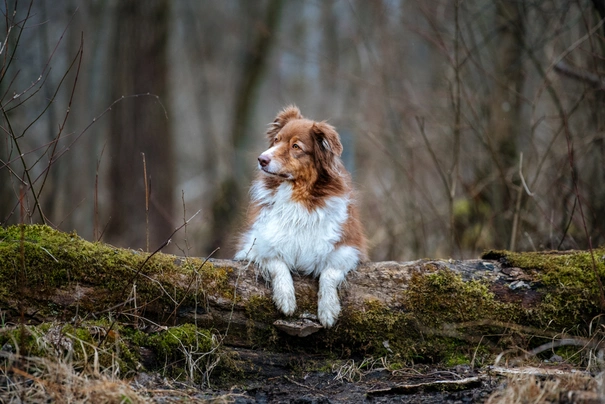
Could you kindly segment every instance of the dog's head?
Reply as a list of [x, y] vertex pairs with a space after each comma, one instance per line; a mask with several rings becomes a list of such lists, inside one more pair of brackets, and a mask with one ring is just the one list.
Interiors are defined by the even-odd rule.
[[289, 106], [279, 113], [273, 122], [269, 126], [267, 134], [271, 146], [258, 157], [259, 167], [265, 174], [288, 180], [299, 180], [313, 182], [322, 177], [332, 177], [339, 174], [340, 158], [343, 148], [335, 128], [325, 122], [317, 122], [304, 118], [297, 107]]

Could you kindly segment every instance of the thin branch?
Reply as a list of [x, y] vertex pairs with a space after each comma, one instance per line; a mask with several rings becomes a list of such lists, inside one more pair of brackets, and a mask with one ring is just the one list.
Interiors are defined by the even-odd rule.
[[[59, 131], [55, 139], [49, 160], [47, 170], [46, 168], [44, 178], [38, 192], [38, 196], [39, 198], [46, 183], [47, 178], [50, 171], [50, 165], [51, 165], [60, 139], [70, 114], [71, 108], [80, 71], [82, 61], [83, 51], [83, 34], [81, 34], [81, 39], [80, 46], [78, 50], [77, 56], [79, 53], [78, 64], [74, 81], [68, 104], [67, 110], [62, 123], [59, 128]], [[68, 72], [70, 71], [75, 61], [75, 58], [67, 71]], [[51, 103], [55, 97], [53, 95], [53, 99], [50, 100]], [[61, 85], [60, 82], [57, 91]]]
[[589, 84], [601, 91], [605, 91], [605, 79], [594, 73], [583, 70], [569, 65], [563, 61], [559, 61], [554, 67], [555, 71], [556, 71], [566, 76]]
[[40, 214], [42, 220], [45, 225], [46, 223], [46, 219], [43, 213], [36, 193], [33, 189], [33, 183], [31, 179], [29, 169], [26, 164], [25, 159], [20, 147], [18, 140], [15, 135], [11, 124], [5, 109], [0, 106], [0, 108], [9, 128], [10, 134], [19, 156], [19, 158], [23, 166], [24, 172], [28, 182], [27, 186], [32, 189], [32, 193], [34, 198], [35, 203], [33, 211], [31, 214], [32, 216], [35, 212], [36, 208], [37, 208]]
[[[171, 242], [173, 236], [180, 230], [184, 227], [199, 214], [202, 210], [198, 210], [197, 212], [181, 225], [175, 229], [167, 239], [152, 253], [146, 258], [136, 271], [126, 283], [121, 291], [118, 295], [123, 295], [131, 286], [136, 280], [139, 275], [149, 260], [158, 253], [166, 246]], [[106, 336], [102, 338], [97, 346], [101, 347], [105, 341], [107, 336], [112, 329], [122, 311], [124, 305], [120, 305], [118, 311], [114, 317], [113, 321], [107, 329]]]
[[[28, 21], [31, 14], [31, 10], [33, 6], [33, 0], [31, 0], [25, 18], [21, 21], [24, 26], [20, 29], [15, 42], [12, 54], [8, 59], [8, 62], [4, 65], [1, 73], [0, 74], [0, 84], [3, 80], [11, 64], [15, 57], [16, 52], [18, 48], [18, 45], [26, 23]], [[14, 26], [18, 26], [19, 23], [11, 24]], [[16, 9], [14, 11], [16, 14]], [[8, 13], [8, 8], [7, 11]], [[13, 16], [14, 18], [14, 13]], [[8, 20], [7, 23], [8, 25]]]
[[182, 300], [177, 304], [176, 305], [173, 311], [168, 318], [169, 320], [171, 316], [175, 316], [175, 320], [176, 319], [176, 315], [178, 308], [182, 305], [185, 300], [193, 282], [195, 279], [198, 273], [208, 261], [220, 248], [221, 247], [216, 247], [204, 260], [197, 271], [194, 271], [193, 275], [191, 278], [189, 283], [184, 291]]
[[519, 175], [522, 182], [522, 184], [526, 192], [529, 196], [534, 196], [534, 195], [529, 189], [526, 183], [523, 173], [522, 168], [523, 170], [523, 152], [520, 152], [519, 171]]
[[419, 117], [415, 117], [417, 123], [421, 133], [422, 137], [434, 163], [443, 184], [448, 194], [451, 194], [450, 184], [445, 173], [442, 168], [436, 155], [426, 135], [424, 121], [425, 120]]

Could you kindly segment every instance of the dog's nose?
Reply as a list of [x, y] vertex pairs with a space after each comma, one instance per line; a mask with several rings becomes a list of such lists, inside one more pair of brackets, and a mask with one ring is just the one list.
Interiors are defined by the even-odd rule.
[[271, 160], [268, 156], [261, 154], [258, 158], [259, 164], [263, 167], [267, 166], [270, 162]]

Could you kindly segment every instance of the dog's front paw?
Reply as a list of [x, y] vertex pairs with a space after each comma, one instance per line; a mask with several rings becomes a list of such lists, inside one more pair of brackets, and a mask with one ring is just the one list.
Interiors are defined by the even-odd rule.
[[283, 290], [279, 290], [275, 289], [273, 295], [273, 299], [275, 304], [280, 311], [287, 315], [291, 315], [295, 312], [296, 308], [296, 299], [294, 289], [290, 291]]
[[326, 328], [331, 328], [336, 322], [340, 312], [341, 308], [340, 304], [337, 297], [335, 301], [333, 298], [330, 302], [320, 300], [318, 304], [318, 318], [321, 324]]
[[291, 276], [287, 272], [287, 276], [279, 277], [276, 276], [273, 280], [272, 288], [273, 290], [273, 300], [278, 309], [286, 315], [292, 315], [296, 309], [296, 301], [294, 285]]

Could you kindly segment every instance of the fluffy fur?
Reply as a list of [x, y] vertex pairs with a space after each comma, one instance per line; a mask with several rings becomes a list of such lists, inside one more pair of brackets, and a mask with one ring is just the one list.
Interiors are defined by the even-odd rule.
[[340, 159], [342, 147], [338, 134], [330, 124], [305, 119], [296, 106], [289, 106], [279, 113], [267, 132], [270, 147], [258, 157], [259, 174], [251, 187], [251, 202], [248, 210], [247, 229], [242, 235], [235, 259], [252, 261], [261, 269], [263, 276], [271, 281], [275, 305], [286, 315], [292, 315], [297, 307], [291, 271], [319, 277], [318, 314], [319, 321], [326, 327], [333, 326], [340, 312], [340, 304], [337, 290], [348, 272], [354, 269], [366, 256], [366, 242], [358, 217], [349, 176]]

